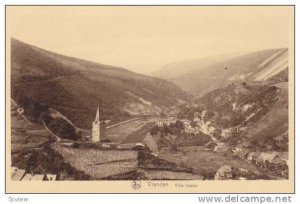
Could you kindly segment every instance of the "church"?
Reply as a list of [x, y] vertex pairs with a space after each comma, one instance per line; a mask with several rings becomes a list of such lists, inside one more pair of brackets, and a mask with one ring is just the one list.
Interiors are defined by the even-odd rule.
[[96, 114], [95, 119], [92, 124], [92, 139], [91, 137], [92, 142], [99, 142], [105, 138], [106, 128], [106, 124], [103, 122], [101, 122], [100, 117], [100, 110], [99, 106], [98, 106]]

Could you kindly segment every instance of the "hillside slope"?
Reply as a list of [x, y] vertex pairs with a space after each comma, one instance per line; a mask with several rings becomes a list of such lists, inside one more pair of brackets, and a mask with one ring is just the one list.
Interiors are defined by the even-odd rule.
[[13, 158], [21, 152], [25, 150], [38, 148], [42, 146], [50, 141], [51, 141], [51, 134], [40, 124], [35, 123], [30, 121], [23, 115], [19, 112], [19, 111], [23, 109], [17, 110], [20, 108], [12, 99], [11, 102], [11, 150], [12, 156]]
[[165, 79], [170, 79], [174, 78], [179, 77], [186, 74], [201, 70], [202, 69], [217, 63], [223, 62], [230, 59], [243, 55], [244, 54], [238, 53], [240, 54], [231, 54], [215, 56], [196, 59], [187, 60], [170, 63], [165, 65], [156, 71], [152, 73], [153, 76]]
[[204, 67], [203, 69], [199, 63], [199, 69], [193, 72], [175, 77], [168, 80], [176, 84], [183, 89], [197, 97], [201, 97], [206, 93], [218, 88], [223, 87], [233, 82], [246, 81], [261, 81], [266, 80], [277, 74], [282, 71], [288, 67], [288, 49], [269, 49], [271, 50], [266, 50], [255, 52], [217, 63]]
[[288, 139], [288, 91], [287, 86], [288, 88], [287, 82], [282, 82], [274, 85], [281, 90], [278, 100], [268, 113], [266, 114], [256, 123], [251, 124], [248, 128], [249, 130], [247, 133], [247, 137], [250, 138], [251, 143], [258, 143], [259, 141], [263, 141], [263, 139], [274, 138], [282, 135], [287, 137]]
[[88, 61], [65, 56], [51, 52], [26, 44], [15, 39], [11, 39], [11, 88], [12, 98], [25, 108], [25, 113], [33, 119], [37, 119], [41, 113], [49, 108], [57, 110], [70, 119], [77, 126], [83, 128], [90, 128], [97, 106], [100, 105], [102, 119], [108, 119], [114, 121], [119, 121], [138, 115], [156, 115], [168, 112], [169, 108], [176, 105], [181, 101], [185, 101], [190, 98], [186, 93], [175, 85], [164, 80], [146, 76], [129, 71], [125, 69], [96, 63]]
[[204, 121], [211, 121], [214, 126], [218, 128], [228, 128], [239, 125], [258, 121], [264, 115], [270, 111], [274, 105], [278, 100], [281, 94], [281, 89], [274, 86], [265, 85], [261, 84], [255, 84], [239, 83], [235, 82], [223, 88], [220, 88], [206, 94], [202, 97], [195, 101], [196, 106], [192, 107], [183, 107], [179, 113], [179, 117], [192, 119], [195, 112], [200, 112], [204, 114]]

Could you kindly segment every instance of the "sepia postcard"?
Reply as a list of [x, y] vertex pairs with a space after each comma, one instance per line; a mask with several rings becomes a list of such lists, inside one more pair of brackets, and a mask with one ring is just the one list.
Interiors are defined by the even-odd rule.
[[96, 6], [28, 6], [6, 5], [6, 193], [295, 193], [294, 145], [294, 6]]

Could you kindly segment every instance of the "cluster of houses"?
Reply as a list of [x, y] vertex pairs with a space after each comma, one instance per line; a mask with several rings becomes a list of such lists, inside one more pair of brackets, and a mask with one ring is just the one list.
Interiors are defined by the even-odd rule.
[[216, 173], [214, 177], [214, 180], [228, 180], [233, 178], [232, 170], [230, 166], [228, 165], [223, 165], [225, 166], [221, 166]]
[[20, 169], [16, 167], [11, 167], [11, 179], [14, 181], [55, 181], [57, 176], [54, 174], [39, 174], [25, 173], [27, 172], [23, 169]]
[[180, 120], [182, 121], [184, 125], [184, 129], [182, 131], [183, 133], [190, 134], [195, 134], [195, 135], [200, 133], [201, 132], [199, 128], [195, 127], [192, 127], [191, 122], [192, 121], [186, 120]]
[[[221, 129], [213, 126], [212, 121], [204, 121], [204, 118], [207, 112], [207, 110], [203, 110], [200, 114], [200, 112], [194, 112], [194, 117], [192, 121], [187, 119], [183, 119], [179, 120], [183, 123], [184, 129], [183, 127], [182, 133], [191, 134], [198, 135], [196, 134], [203, 133], [209, 135], [212, 137], [220, 138], [222, 140], [226, 140], [233, 136], [234, 136], [241, 132], [246, 131], [246, 127], [239, 126], [228, 128]], [[168, 122], [165, 123], [168, 127], [171, 123], [176, 123], [177, 119], [175, 118], [170, 118]], [[159, 121], [158, 121], [154, 124], [158, 127], [163, 127], [164, 123], [163, 122]]]
[[264, 175], [263, 175], [257, 171], [254, 171], [238, 167], [232, 167], [228, 165], [224, 165], [220, 167], [215, 174], [214, 179], [215, 180], [248, 180], [259, 179], [263, 176], [266, 176]]
[[252, 151], [248, 148], [249, 144], [244, 142], [233, 149], [232, 150], [232, 155], [233, 157], [248, 161], [248, 162], [258, 166], [266, 167], [283, 168], [287, 168], [288, 154], [287, 152], [266, 152], [254, 152]]
[[196, 125], [192, 125], [192, 122], [189, 120], [180, 120], [184, 123], [184, 128], [183, 133], [194, 134], [199, 134], [200, 132], [209, 135], [213, 137], [217, 136], [217, 137], [223, 139], [221, 140], [226, 140], [233, 136], [235, 136], [239, 133], [243, 131], [246, 131], [245, 127], [240, 127], [240, 126], [222, 129], [214, 127], [211, 121], [204, 121], [204, 117], [206, 113], [206, 109], [201, 113], [195, 112], [193, 122]]
[[193, 134], [198, 134], [201, 132], [208, 135], [212, 135], [215, 133], [216, 129], [217, 128], [213, 127], [210, 121], [206, 121], [206, 123], [203, 119], [204, 115], [198, 115], [198, 112], [195, 112], [193, 121], [195, 125], [193, 126], [192, 127], [192, 122], [189, 120], [180, 120], [182, 121], [184, 125], [184, 129], [183, 131], [184, 133]]

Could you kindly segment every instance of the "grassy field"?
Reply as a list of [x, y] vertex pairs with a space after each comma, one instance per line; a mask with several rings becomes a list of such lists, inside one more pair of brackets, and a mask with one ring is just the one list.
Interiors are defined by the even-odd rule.
[[114, 142], [121, 143], [133, 143], [142, 142], [154, 123], [154, 119], [141, 119], [143, 118], [131, 121], [130, 121], [126, 123], [115, 126], [106, 130], [106, 138]]

